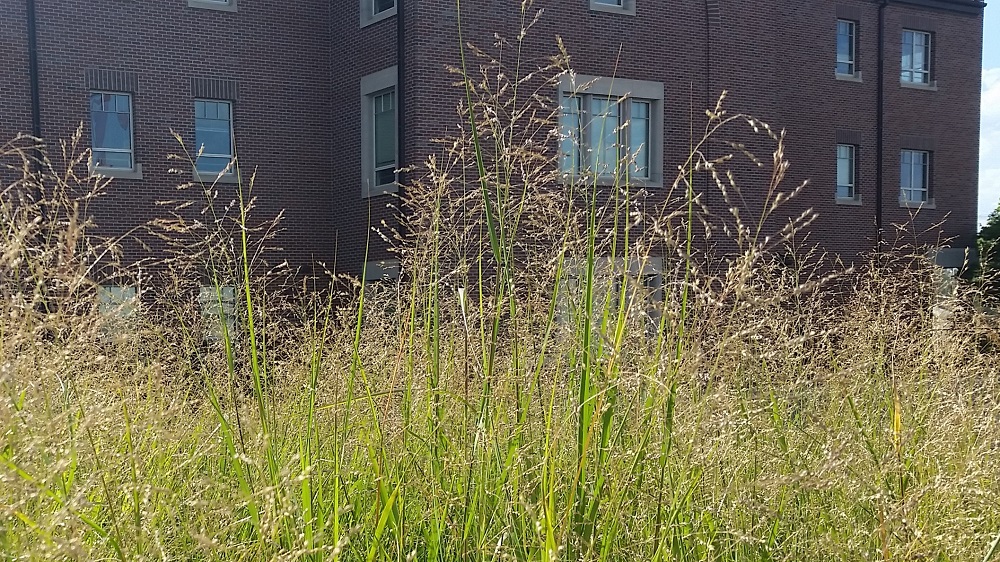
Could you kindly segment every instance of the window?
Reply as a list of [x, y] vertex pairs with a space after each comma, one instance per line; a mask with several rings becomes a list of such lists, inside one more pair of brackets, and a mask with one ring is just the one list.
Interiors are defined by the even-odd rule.
[[136, 288], [131, 286], [107, 285], [98, 286], [98, 309], [100, 313], [104, 318], [113, 319], [125, 319], [133, 317], [135, 313], [138, 301]]
[[856, 24], [854, 21], [839, 19], [837, 22], [837, 51], [836, 74], [852, 76], [856, 74]]
[[901, 79], [902, 83], [921, 84], [930, 84], [931, 33], [917, 31], [904, 30], [902, 41], [902, 65]]
[[395, 179], [396, 157], [395, 91], [391, 89], [372, 95], [373, 143], [373, 152], [374, 186], [381, 186], [393, 183]]
[[590, 0], [590, 9], [594, 11], [599, 11], [623, 14], [628, 15], [636, 15], [635, 4], [636, 0]]
[[235, 168], [231, 164], [234, 159], [231, 103], [226, 101], [195, 100], [195, 142], [198, 155], [195, 166], [199, 175], [209, 175], [213, 179], [224, 171], [226, 176], [235, 176]]
[[361, 83], [362, 128], [361, 133], [361, 152], [362, 196], [366, 197], [396, 191], [397, 147], [397, 90], [396, 86], [397, 68], [393, 67], [362, 78]]
[[206, 340], [213, 342], [223, 342], [227, 336], [231, 341], [236, 337], [237, 323], [236, 325], [237, 315], [236, 307], [237, 301], [237, 294], [235, 286], [222, 286], [206, 285], [200, 287], [198, 298], [199, 307], [207, 329]]
[[[593, 276], [593, 298], [595, 302], [607, 303], [615, 317], [620, 306], [630, 322], [640, 322], [648, 335], [654, 335], [659, 325], [666, 294], [663, 270], [663, 258], [649, 256], [642, 258], [632, 258], [626, 268], [624, 258], [595, 257]], [[585, 293], [587, 286], [588, 267], [583, 260], [567, 258], [564, 264], [565, 276], [560, 287], [556, 302], [555, 319], [557, 324], [567, 327], [585, 318]], [[596, 311], [591, 320], [596, 328], [602, 324], [602, 311]]]
[[112, 338], [111, 341], [125, 341], [134, 333], [133, 326], [137, 318], [139, 303], [136, 287], [119, 285], [102, 285], [97, 287], [97, 303], [100, 316], [99, 329], [103, 336]]
[[[560, 168], [568, 179], [594, 174], [600, 183], [614, 183], [616, 177], [634, 184], [653, 185], [662, 183], [662, 84], [629, 80], [594, 79], [582, 89], [563, 87], [561, 107], [561, 130], [562, 134]], [[578, 82], [587, 77], [576, 76]]]
[[398, 280], [400, 276], [400, 262], [396, 259], [387, 259], [385, 260], [369, 261], [364, 263], [364, 281], [368, 282], [373, 281], [391, 281]]
[[393, 16], [397, 13], [397, 0], [360, 0], [360, 25], [363, 27]]
[[857, 198], [856, 177], [856, 146], [848, 144], [837, 144], [837, 190], [836, 195], [837, 199], [846, 200], [853, 200]]
[[92, 154], [92, 166], [96, 171], [115, 170], [134, 170], [133, 139], [133, 125], [131, 95], [122, 93], [93, 92], [90, 97]]
[[901, 153], [901, 176], [900, 183], [901, 191], [900, 198], [902, 203], [919, 203], [930, 202], [929, 190], [930, 153], [926, 151], [904, 150]]
[[208, 9], [224, 11], [236, 11], [237, 5], [237, 0], [188, 0], [188, 6], [194, 8]]

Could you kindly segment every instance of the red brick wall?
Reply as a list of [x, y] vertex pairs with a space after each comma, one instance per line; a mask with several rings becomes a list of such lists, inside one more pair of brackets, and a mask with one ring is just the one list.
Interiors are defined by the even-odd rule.
[[[974, 246], [977, 220], [982, 35], [982, 17], [928, 11], [902, 6], [894, 6], [887, 11], [887, 32], [886, 55], [888, 63], [886, 74], [885, 140], [886, 224], [910, 222], [911, 209], [900, 208], [892, 188], [899, 185], [899, 154], [906, 143], [904, 137], [930, 137], [934, 142], [932, 161], [931, 195], [935, 200], [937, 209], [920, 211], [912, 220], [914, 231], [921, 234], [921, 241], [934, 242], [939, 235], [936, 225], [944, 221], [939, 236], [954, 239], [953, 246]], [[937, 82], [937, 92], [902, 88], [896, 73], [899, 68], [902, 28], [914, 29], [915, 18], [930, 19], [933, 26], [931, 78]]]
[[[356, 0], [286, 2], [240, 0], [238, 13], [188, 8], [186, 0], [147, 2], [96, 2], [92, 0], [37, 0], [43, 134], [50, 141], [68, 137], [80, 122], [90, 126], [84, 73], [90, 68], [136, 72], [140, 90], [134, 95], [135, 153], [145, 180], [118, 180], [94, 211], [106, 234], [121, 234], [163, 213], [154, 203], [175, 197], [175, 186], [191, 176], [169, 176], [166, 155], [178, 150], [168, 131], [175, 128], [193, 145], [192, 77], [238, 79], [240, 96], [234, 107], [236, 138], [245, 177], [257, 168], [257, 213], [264, 217], [285, 210], [283, 230], [275, 242], [285, 249], [268, 257], [272, 264], [285, 260], [298, 267], [321, 261], [338, 270], [359, 271], [370, 236], [369, 259], [387, 258], [386, 246], [369, 228], [393, 221], [397, 199], [391, 195], [361, 198], [360, 148], [360, 77], [396, 64], [396, 17], [361, 28]], [[697, 133], [721, 89], [729, 90], [728, 110], [745, 111], [787, 131], [788, 188], [805, 179], [812, 181], [802, 197], [785, 208], [789, 216], [811, 207], [820, 214], [807, 240], [850, 260], [873, 245], [875, 233], [877, 5], [864, 0], [710, 0], [678, 3], [663, 11], [648, 0], [638, 0], [636, 17], [589, 11], [589, 0], [536, 0], [534, 7], [546, 11], [525, 40], [522, 57], [530, 67], [556, 53], [556, 35], [564, 39], [578, 73], [663, 82], [665, 89], [664, 176], [668, 183], [687, 154], [692, 119]], [[887, 9], [884, 203], [887, 238], [892, 239], [891, 224], [908, 221], [910, 210], [898, 207], [898, 154], [905, 137], [935, 139], [933, 188], [937, 209], [923, 209], [914, 221], [917, 232], [948, 219], [923, 237], [956, 236], [955, 244], [970, 244], [975, 236], [982, 17], [891, 4]], [[463, 95], [444, 67], [459, 64], [454, 0], [419, 0], [406, 5], [404, 165], [418, 163], [442, 149], [430, 141], [454, 132], [459, 120], [454, 108]], [[0, 23], [0, 79], [0, 137], [31, 129], [23, 1], [4, 0], [5, 17]], [[900, 35], [906, 18], [914, 15], [934, 21], [934, 92], [903, 89], [898, 86]], [[496, 33], [514, 39], [520, 27], [519, 0], [472, 0], [462, 3], [466, 40], [489, 47]], [[835, 147], [838, 128], [861, 134], [859, 155], [861, 206], [835, 205]], [[858, 11], [860, 84], [834, 79], [837, 5]], [[737, 174], [749, 198], [766, 188], [766, 176], [744, 167]], [[727, 210], [714, 188], [701, 183], [713, 211], [724, 217]], [[130, 260], [146, 255], [137, 245], [128, 245]], [[222, 187], [221, 203], [232, 200], [233, 187]]]
[[[806, 246], [815, 244], [850, 263], [875, 244], [878, 8], [865, 0], [806, 0], [793, 3], [770, 0], [713, 0], [679, 3], [666, 12], [638, 0], [636, 17], [589, 11], [587, 0], [567, 2], [537, 1], [534, 6], [546, 11], [527, 39], [522, 57], [533, 62], [555, 53], [555, 36], [563, 37], [578, 73], [664, 82], [665, 90], [664, 176], [669, 180], [688, 152], [691, 116], [697, 134], [704, 124], [703, 109], [712, 106], [723, 88], [729, 91], [726, 108], [751, 114], [787, 132], [786, 157], [792, 163], [784, 186], [785, 190], [809, 179], [806, 191], [775, 216], [767, 232], [774, 232], [790, 218], [811, 207], [820, 216], [799, 241]], [[937, 138], [932, 182], [937, 209], [922, 209], [910, 227], [926, 243], [954, 236], [954, 245], [970, 245], [974, 240], [977, 180], [979, 92], [982, 21], [980, 17], [893, 4], [887, 8], [884, 188], [884, 223], [888, 242], [894, 240], [893, 223], [909, 222], [910, 210], [898, 205], [900, 135], [923, 135]], [[411, 70], [423, 76], [418, 89], [409, 91], [411, 117], [409, 138], [426, 139], [444, 135], [457, 121], [453, 109], [462, 95], [442, 69], [458, 60], [455, 8], [451, 0], [428, 0], [418, 3], [416, 21], [409, 25], [413, 43], [408, 49]], [[936, 22], [935, 75], [939, 88], [935, 93], [899, 88], [901, 22], [905, 14], [917, 14]], [[486, 47], [492, 44], [494, 31], [513, 39], [519, 28], [519, 2], [463, 1], [465, 39]], [[855, 206], [835, 204], [837, 129], [860, 135], [857, 182], [863, 204]], [[858, 13], [858, 57], [862, 83], [834, 79], [837, 4]], [[744, 216], [760, 209], [752, 201], [766, 190], [768, 175], [740, 165], [736, 175], [750, 202]], [[715, 188], [702, 186], [711, 210], [724, 218], [728, 210]], [[420, 139], [408, 153], [412, 159], [436, 149]], [[770, 144], [750, 143], [766, 152], [757, 155], [770, 163]], [[752, 141], [749, 135], [725, 138]], [[715, 145], [714, 155], [728, 149]]]
[[396, 65], [397, 55], [396, 41], [397, 33], [397, 17], [391, 17], [359, 28], [359, 3], [355, 0], [338, 0], [337, 4], [347, 9], [332, 10], [331, 35], [333, 39], [330, 72], [330, 89], [325, 95], [329, 96], [335, 113], [334, 130], [329, 150], [334, 165], [331, 171], [333, 212], [323, 235], [331, 248], [336, 247], [336, 270], [359, 274], [366, 257], [366, 247], [369, 260], [388, 258], [387, 245], [370, 227], [380, 228], [383, 220], [394, 222], [395, 213], [388, 205], [395, 205], [398, 199], [393, 193], [366, 198], [361, 197], [362, 184], [360, 155], [361, 123], [361, 105], [360, 82], [362, 77]]
[[[90, 139], [88, 93], [84, 76], [87, 69], [121, 70], [138, 74], [139, 91], [133, 95], [135, 158], [143, 166], [144, 180], [114, 180], [108, 195], [92, 208], [102, 234], [118, 236], [164, 213], [156, 202], [177, 197], [175, 186], [191, 179], [191, 174], [169, 175], [167, 169], [182, 167], [166, 158], [180, 149], [169, 132], [176, 129], [194, 151], [192, 77], [230, 78], [239, 81], [239, 98], [233, 105], [235, 138], [245, 181], [256, 168], [256, 212], [261, 219], [285, 211], [283, 230], [273, 243], [285, 249], [267, 257], [272, 266], [285, 259], [294, 267], [332, 258], [332, 245], [323, 240], [332, 223], [330, 144], [336, 119], [329, 93], [330, 50], [329, 3], [319, 0], [275, 3], [264, 0], [239, 0], [238, 13], [189, 8], [186, 0], [165, 0], [154, 2], [98, 2], [87, 0], [37, 0], [39, 64], [43, 134], [49, 143], [69, 137], [81, 122], [85, 125], [85, 139]], [[235, 196], [234, 186], [220, 186], [219, 205], [226, 206]], [[127, 262], [147, 255], [137, 245], [125, 243]], [[161, 247], [155, 239], [147, 239], [155, 249]]]
[[[0, 20], [0, 61], [4, 61], [0, 66], [0, 147], [20, 132], [31, 133], [31, 109], [28, 61], [25, 2], [3, 1], [3, 16]], [[0, 161], [0, 185], [7, 186], [12, 177], [2, 166]], [[14, 160], [6, 162], [13, 164]]]

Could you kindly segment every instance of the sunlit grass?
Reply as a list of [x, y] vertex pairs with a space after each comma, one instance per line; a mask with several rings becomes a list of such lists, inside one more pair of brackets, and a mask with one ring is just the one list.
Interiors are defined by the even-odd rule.
[[[188, 186], [177, 197], [204, 196], [195, 222], [183, 201], [153, 231], [175, 242], [162, 279], [128, 319], [100, 314], [92, 279], [142, 281], [112, 266], [117, 240], [93, 240], [84, 205], [109, 187], [68, 176], [63, 157], [30, 166], [32, 139], [19, 139], [3, 150], [22, 178], [3, 191], [0, 272], [0, 560], [670, 560], [993, 560], [1000, 526], [1000, 382], [995, 325], [966, 305], [968, 287], [950, 299], [951, 322], [936, 320], [930, 305], [942, 298], [921, 258], [882, 256], [857, 272], [840, 269], [797, 245], [812, 215], [804, 212], [788, 226], [769, 215], [805, 187], [783, 187], [784, 135], [747, 115], [725, 113], [722, 100], [703, 117], [692, 116], [691, 158], [679, 166], [662, 208], [648, 209], [625, 178], [610, 188], [588, 178], [559, 178], [554, 153], [556, 105], [540, 95], [567, 67], [566, 53], [520, 77], [480, 50], [461, 64], [465, 99], [459, 129], [406, 187], [407, 235], [398, 239], [404, 280], [276, 297], [259, 249], [269, 230], [253, 224], [252, 180], [233, 192], [234, 205], [218, 208], [216, 186]], [[765, 148], [774, 157], [758, 191], [767, 197], [760, 217], [746, 208], [735, 176], [758, 161], [719, 139]], [[713, 261], [703, 244], [706, 230], [728, 239], [733, 251]], [[713, 215], [699, 196], [706, 189], [720, 189], [729, 208]], [[199, 285], [210, 286], [216, 303], [207, 318], [194, 301]], [[644, 286], [641, 272], [655, 262], [660, 286]], [[230, 324], [224, 289], [229, 285], [239, 294]], [[797, 254], [794, 265], [776, 263], [785, 251]], [[527, 2], [521, 25], [532, 26]]]

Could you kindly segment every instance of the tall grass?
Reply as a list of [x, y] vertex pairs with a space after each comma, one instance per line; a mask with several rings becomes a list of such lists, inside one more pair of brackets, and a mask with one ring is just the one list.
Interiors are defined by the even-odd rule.
[[[0, 347], [0, 558], [7, 560], [659, 560], [994, 560], [1000, 528], [1000, 385], [995, 326], [965, 304], [965, 288], [949, 301], [951, 324], [943, 328], [930, 305], [939, 297], [928, 268], [917, 258], [840, 273], [807, 249], [791, 264], [776, 259], [797, 246], [813, 215], [805, 212], [785, 227], [781, 206], [808, 186], [785, 187], [784, 135], [750, 116], [711, 107], [685, 161], [656, 206], [623, 177], [614, 185], [558, 173], [556, 106], [546, 93], [570, 67], [566, 52], [523, 73], [530, 60], [510, 67], [493, 55], [468, 45], [458, 73], [465, 91], [455, 135], [417, 171], [406, 191], [406, 233], [400, 242], [404, 281], [355, 285], [353, 291], [275, 296], [254, 237], [252, 180], [235, 191], [236, 205], [219, 209], [216, 186], [191, 186], [178, 197], [204, 194], [202, 221], [191, 221], [186, 201], [154, 229], [184, 248], [159, 268], [175, 277], [147, 295], [126, 319], [100, 313], [92, 278], [115, 278], [113, 243], [90, 238], [85, 205], [109, 187], [71, 174], [87, 156], [68, 143], [64, 159], [35, 161], [30, 138], [3, 149], [21, 177], [3, 192]], [[745, 200], [738, 173], [761, 168], [766, 204]], [[199, 313], [191, 286], [213, 286], [217, 331]], [[704, 242], [727, 234], [730, 251], [713, 260]], [[227, 308], [224, 286], [238, 285], [240, 306]], [[765, 146], [773, 158], [757, 159], [745, 146]], [[653, 271], [663, 287], [643, 285], [642, 272]], [[726, 204], [722, 212], [708, 206], [710, 189]], [[521, 27], [530, 28], [535, 16], [525, 2]], [[185, 278], [201, 267], [208, 277]]]

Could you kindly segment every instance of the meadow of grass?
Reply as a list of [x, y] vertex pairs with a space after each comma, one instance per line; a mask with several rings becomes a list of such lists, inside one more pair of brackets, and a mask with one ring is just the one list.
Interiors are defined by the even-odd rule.
[[[863, 267], [846, 270], [796, 246], [813, 215], [809, 211], [771, 231], [771, 215], [808, 186], [784, 187], [783, 135], [749, 116], [709, 110], [662, 206], [648, 207], [626, 177], [609, 189], [587, 178], [561, 178], [555, 167], [553, 109], [540, 95], [568, 62], [561, 57], [521, 78], [478, 50], [468, 62], [464, 124], [405, 189], [406, 235], [399, 238], [403, 281], [352, 285], [346, 290], [273, 292], [256, 248], [252, 187], [241, 188], [235, 204], [217, 208], [213, 186], [189, 186], [187, 193], [204, 194], [205, 220], [154, 224], [160, 235], [185, 239], [186, 254], [159, 266], [170, 282], [111, 267], [117, 241], [91, 237], [87, 206], [114, 185], [71, 174], [87, 156], [72, 141], [38, 159], [30, 139], [16, 139], [3, 150], [19, 176], [0, 197], [0, 560], [679, 560], [987, 560], [1000, 559], [1000, 366], [995, 324], [971, 306], [973, 289], [961, 286], [945, 296], [919, 255], [877, 254]], [[113, 314], [97, 303], [96, 278], [127, 279], [147, 296]], [[766, 170], [755, 190], [767, 200], [746, 202], [733, 174], [737, 160]], [[196, 302], [198, 268], [207, 273], [217, 301], [207, 320]], [[702, 235], [726, 236], [726, 259], [707, 260]], [[713, 215], [700, 194], [715, 189], [729, 209]], [[762, 163], [746, 150], [745, 133], [773, 156]], [[223, 286], [237, 287], [237, 305], [230, 310]]]

